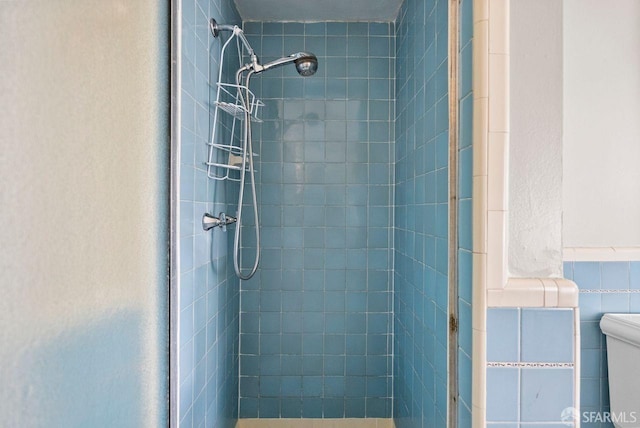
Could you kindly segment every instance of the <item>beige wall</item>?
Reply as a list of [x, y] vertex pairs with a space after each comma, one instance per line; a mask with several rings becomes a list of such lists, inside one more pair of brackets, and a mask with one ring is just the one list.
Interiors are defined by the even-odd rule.
[[35, 1], [0, 1], [0, 243], [0, 287], [2, 294], [0, 301], [0, 420], [8, 426], [103, 426], [158, 426], [166, 424], [167, 317], [168, 193], [169, 49], [168, 6], [152, 0]]

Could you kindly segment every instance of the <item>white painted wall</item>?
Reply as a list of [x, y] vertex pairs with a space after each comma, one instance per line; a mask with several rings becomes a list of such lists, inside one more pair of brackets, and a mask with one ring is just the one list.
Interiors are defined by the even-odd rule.
[[562, 240], [561, 233], [562, 203], [562, 2], [555, 0], [511, 0], [510, 35], [510, 89], [511, 93], [510, 122], [509, 213], [509, 274], [513, 277], [560, 277], [562, 273]]
[[564, 200], [563, 235], [565, 247], [619, 247], [640, 246], [640, 0], [564, 0], [564, 183], [563, 188]]

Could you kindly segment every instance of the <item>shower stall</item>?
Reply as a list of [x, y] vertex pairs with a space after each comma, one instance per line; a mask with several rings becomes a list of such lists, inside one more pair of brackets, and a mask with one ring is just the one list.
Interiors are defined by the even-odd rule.
[[[471, 402], [470, 284], [471, 260], [470, 215], [470, 85], [464, 76], [470, 75], [470, 53], [471, 0], [462, 0], [460, 13], [446, 0], [404, 0], [396, 17], [384, 22], [367, 22], [242, 20], [232, 0], [182, 1], [180, 17], [180, 134], [176, 202], [178, 206], [177, 239], [180, 253], [173, 285], [179, 290], [173, 311], [177, 316], [173, 425], [178, 426], [257, 426], [266, 419], [361, 419], [403, 427], [470, 426]], [[457, 74], [454, 58], [460, 57], [460, 84], [448, 76]], [[460, 121], [450, 113], [460, 104]]]

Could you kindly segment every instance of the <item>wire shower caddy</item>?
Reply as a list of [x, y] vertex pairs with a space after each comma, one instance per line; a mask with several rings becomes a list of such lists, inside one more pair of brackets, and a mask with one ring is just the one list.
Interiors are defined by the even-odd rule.
[[[260, 109], [264, 105], [246, 85], [222, 82], [225, 69], [225, 51], [232, 41], [236, 41], [239, 68], [242, 67], [244, 41], [242, 31], [239, 27], [234, 26], [231, 36], [226, 40], [221, 49], [218, 76], [216, 84], [216, 97], [211, 138], [208, 143], [209, 147], [208, 160], [206, 161], [208, 177], [217, 180], [225, 180], [240, 181], [240, 173], [244, 159], [249, 155], [257, 157], [256, 153], [249, 154], [242, 146], [244, 127], [239, 123], [245, 120], [247, 111], [252, 122], [262, 122], [259, 115]], [[219, 120], [220, 111], [233, 117], [228, 138], [220, 129], [223, 125]], [[211, 21], [211, 32], [217, 37], [218, 31], [215, 27], [215, 21]], [[243, 93], [247, 99], [247, 108], [242, 100]], [[249, 171], [249, 162], [247, 158], [245, 170]]]

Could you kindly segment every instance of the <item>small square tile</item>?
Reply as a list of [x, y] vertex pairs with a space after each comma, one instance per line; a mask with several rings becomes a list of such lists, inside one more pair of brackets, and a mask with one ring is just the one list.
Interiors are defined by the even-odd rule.
[[365, 406], [365, 398], [349, 398], [345, 399], [345, 418], [365, 418], [366, 413]]
[[519, 353], [520, 314], [518, 309], [504, 309], [492, 308], [487, 311], [487, 361], [499, 362], [519, 361]]
[[371, 397], [366, 399], [366, 418], [386, 418], [390, 417], [391, 400], [387, 398], [379, 398]]
[[281, 418], [300, 418], [302, 413], [302, 398], [283, 398], [281, 401]]
[[600, 378], [581, 378], [581, 394], [580, 399], [582, 407], [600, 407]]
[[601, 264], [601, 273], [602, 289], [628, 289], [630, 281], [629, 282], [630, 269], [629, 262], [605, 262]]
[[535, 362], [573, 362], [573, 310], [537, 309], [522, 309], [522, 361]]
[[601, 349], [602, 347], [604, 337], [600, 329], [599, 321], [581, 321], [580, 326], [581, 349], [583, 353], [585, 349]]
[[239, 414], [239, 418], [258, 418], [258, 406], [259, 402], [258, 398], [240, 397]]
[[334, 398], [324, 398], [322, 403], [323, 415], [324, 418], [340, 418], [344, 417], [344, 399]]
[[563, 410], [568, 407], [573, 407], [573, 369], [526, 369], [522, 369], [521, 400], [520, 404], [521, 412], [521, 420], [528, 422], [550, 422], [559, 421]]
[[259, 398], [258, 407], [259, 405], [258, 413], [260, 418], [275, 418], [280, 417], [280, 398], [270, 398], [266, 397], [264, 398]]
[[314, 397], [305, 397], [302, 401], [302, 418], [323, 418], [323, 399]]
[[630, 262], [630, 287], [628, 288], [635, 289], [640, 289], [640, 261], [632, 261], [634, 262]]
[[279, 376], [261, 376], [259, 386], [259, 392], [261, 397], [279, 397], [281, 393], [281, 384], [282, 378]]
[[594, 262], [575, 262], [574, 264], [573, 279], [580, 289], [601, 289], [600, 268], [600, 263]]
[[510, 368], [487, 368], [487, 422], [496, 422], [500, 421], [509, 422], [517, 422], [518, 414], [519, 378], [519, 370]]
[[624, 313], [629, 312], [630, 300], [630, 294], [622, 292], [624, 293], [603, 293], [601, 296], [601, 309], [603, 313], [612, 312], [622, 312]]
[[326, 23], [322, 22], [317, 22], [319, 23], [305, 23], [305, 36], [324, 36], [326, 33]]
[[320, 376], [302, 376], [302, 394], [307, 397], [314, 397], [321, 396], [322, 392], [323, 384], [323, 378]]
[[579, 293], [579, 304], [581, 316], [581, 320], [586, 321], [599, 321], [603, 313], [602, 308], [602, 294], [598, 293]]

